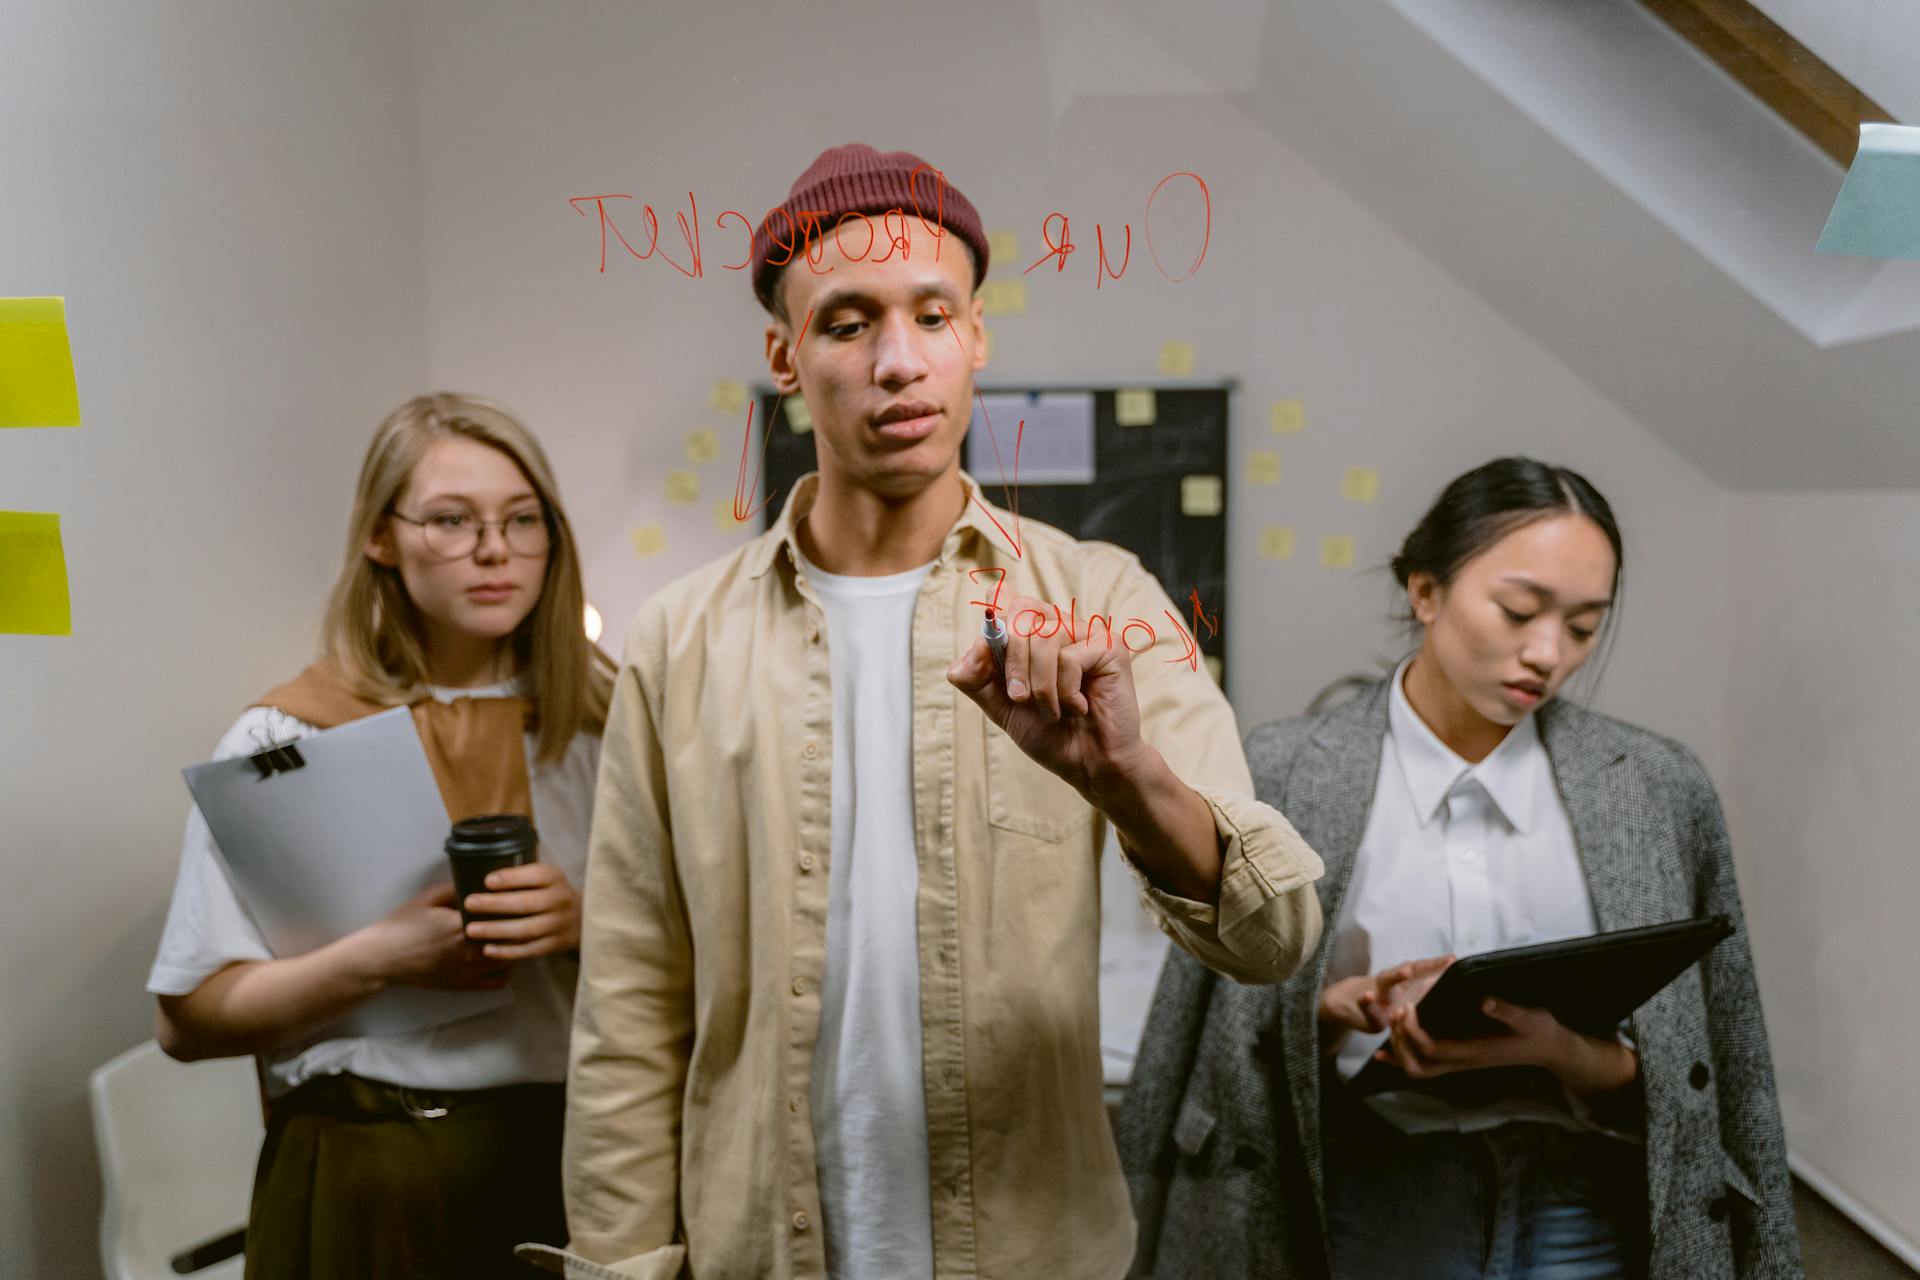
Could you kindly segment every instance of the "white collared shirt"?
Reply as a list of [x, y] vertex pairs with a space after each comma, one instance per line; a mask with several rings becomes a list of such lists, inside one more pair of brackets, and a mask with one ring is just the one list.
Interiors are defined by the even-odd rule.
[[[1568, 814], [1533, 715], [1524, 718], [1484, 760], [1472, 765], [1449, 748], [1411, 707], [1403, 687], [1410, 659], [1395, 672], [1375, 796], [1330, 945], [1328, 983], [1410, 961], [1451, 954], [1459, 957], [1595, 933], [1597, 920]], [[1375, 1094], [1366, 1101], [1384, 1116], [1407, 1131], [1485, 1129], [1516, 1118], [1587, 1127], [1572, 1108], [1522, 1099], [1461, 1109], [1420, 1093]], [[1342, 1048], [1336, 1062], [1342, 1078], [1351, 1079], [1388, 1037], [1355, 1033]]]

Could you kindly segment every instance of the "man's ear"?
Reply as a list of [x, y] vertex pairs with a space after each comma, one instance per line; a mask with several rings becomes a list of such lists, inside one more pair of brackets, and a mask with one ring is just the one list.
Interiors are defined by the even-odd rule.
[[972, 354], [971, 367], [977, 373], [985, 368], [990, 357], [984, 320], [984, 300], [977, 292], [968, 305], [968, 321], [971, 327], [972, 343]]
[[767, 327], [765, 334], [765, 352], [770, 375], [775, 386], [784, 396], [799, 392], [795, 338], [787, 321], [776, 317]]

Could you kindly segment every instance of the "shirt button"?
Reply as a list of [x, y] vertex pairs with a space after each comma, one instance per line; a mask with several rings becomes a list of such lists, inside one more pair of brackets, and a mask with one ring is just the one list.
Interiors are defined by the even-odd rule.
[[804, 996], [807, 992], [809, 985], [806, 978], [802, 977], [794, 980], [792, 987], [793, 994], [797, 996]]
[[818, 744], [812, 741], [808, 741], [803, 748], [802, 753], [805, 759], [812, 760], [818, 757], [819, 751]]
[[798, 866], [802, 872], [811, 872], [815, 865], [815, 861], [814, 856], [810, 853], [801, 853], [798, 859]]
[[797, 1114], [801, 1108], [801, 1099], [799, 1095], [795, 1094], [790, 1097], [789, 1103], [790, 1111]]
[[810, 1217], [805, 1211], [796, 1211], [792, 1217], [792, 1223], [795, 1231], [804, 1232], [810, 1228]]
[[958, 1086], [960, 1074], [956, 1067], [948, 1067], [943, 1070], [943, 1077], [947, 1086], [951, 1088]]

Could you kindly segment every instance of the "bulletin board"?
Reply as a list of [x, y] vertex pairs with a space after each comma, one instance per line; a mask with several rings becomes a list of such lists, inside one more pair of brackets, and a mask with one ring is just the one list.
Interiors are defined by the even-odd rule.
[[[1091, 456], [1085, 478], [1050, 479], [1074, 468], [1058, 449], [1037, 438], [1022, 445], [1019, 511], [1023, 519], [1038, 519], [1082, 539], [1111, 542], [1135, 553], [1160, 583], [1191, 630], [1195, 593], [1220, 632], [1195, 631], [1199, 647], [1226, 687], [1224, 624], [1226, 616], [1228, 415], [1229, 386], [1097, 387], [1054, 385], [1045, 387], [981, 387], [965, 463], [990, 502], [1009, 508], [1012, 502], [982, 424], [979, 399], [985, 399], [1008, 483], [1014, 478], [1012, 447], [1020, 419], [1006, 412], [1022, 397], [1032, 403], [1036, 421], [1043, 417], [1042, 402], [1060, 406], [1074, 396], [1091, 399]], [[804, 407], [763, 388], [758, 391], [757, 421], [769, 423], [758, 503], [772, 494], [761, 515], [769, 528], [798, 480], [816, 467], [815, 445]]]

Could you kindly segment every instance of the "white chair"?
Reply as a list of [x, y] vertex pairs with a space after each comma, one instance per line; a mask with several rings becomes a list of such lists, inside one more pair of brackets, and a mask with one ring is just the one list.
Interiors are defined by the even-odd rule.
[[182, 1274], [202, 1280], [238, 1280], [245, 1262], [229, 1238], [246, 1227], [255, 1166], [263, 1134], [257, 1078], [251, 1058], [185, 1064], [173, 1061], [151, 1040], [98, 1067], [90, 1081], [92, 1116], [105, 1189], [100, 1238], [102, 1258], [107, 1280], [174, 1280]]

